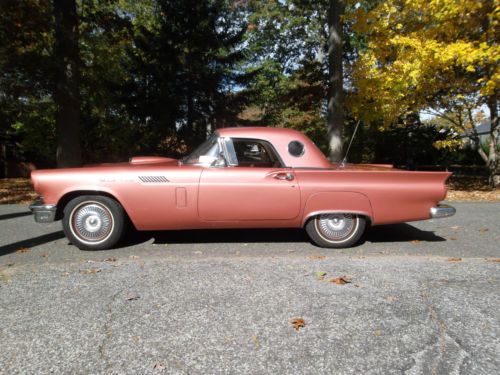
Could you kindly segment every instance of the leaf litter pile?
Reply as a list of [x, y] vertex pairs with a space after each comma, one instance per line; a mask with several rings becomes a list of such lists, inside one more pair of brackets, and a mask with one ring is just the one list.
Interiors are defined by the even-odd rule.
[[450, 201], [475, 201], [496, 202], [500, 202], [500, 189], [491, 189], [487, 183], [487, 179], [483, 177], [467, 176], [453, 175], [449, 182], [448, 181], [449, 188], [446, 199]]
[[14, 178], [10, 179], [0, 179], [0, 204], [19, 204], [30, 203], [36, 198], [37, 194], [34, 192], [29, 179], [21, 178]]

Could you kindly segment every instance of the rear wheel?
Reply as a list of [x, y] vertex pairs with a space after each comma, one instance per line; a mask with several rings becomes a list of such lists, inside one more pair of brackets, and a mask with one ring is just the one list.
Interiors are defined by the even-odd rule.
[[115, 245], [121, 237], [124, 231], [125, 215], [123, 208], [117, 201], [111, 198], [103, 196], [80, 196], [70, 201], [66, 206], [64, 210], [63, 227], [65, 234], [70, 241], [79, 248], [83, 250], [97, 250], [108, 249]]
[[346, 213], [331, 213], [327, 214], [321, 214], [314, 217], [308, 221], [305, 228], [312, 241], [320, 247], [335, 248], [344, 248], [352, 246], [357, 243], [365, 231], [366, 221], [364, 217], [358, 215]]

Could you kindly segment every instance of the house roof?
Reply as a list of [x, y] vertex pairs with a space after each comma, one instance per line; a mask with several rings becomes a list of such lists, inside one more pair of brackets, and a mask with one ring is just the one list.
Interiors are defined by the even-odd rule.
[[[489, 119], [485, 119], [487, 120], [484, 120], [477, 126], [475, 128], [476, 131], [478, 136], [487, 135], [489, 135], [491, 128], [491, 123]], [[469, 138], [472, 133], [472, 129], [468, 129], [463, 133], [459, 135], [463, 138]]]

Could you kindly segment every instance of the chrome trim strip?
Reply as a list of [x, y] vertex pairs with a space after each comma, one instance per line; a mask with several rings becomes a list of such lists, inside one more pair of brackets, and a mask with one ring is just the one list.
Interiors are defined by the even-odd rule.
[[456, 210], [453, 206], [442, 204], [440, 204], [436, 207], [432, 207], [430, 210], [430, 214], [431, 218], [440, 218], [449, 217], [455, 215], [456, 211]]
[[143, 175], [145, 176], [138, 176], [139, 179], [144, 183], [166, 183], [170, 181], [164, 176], [159, 175], [157, 176], [152, 176], [154, 175], [149, 176]]

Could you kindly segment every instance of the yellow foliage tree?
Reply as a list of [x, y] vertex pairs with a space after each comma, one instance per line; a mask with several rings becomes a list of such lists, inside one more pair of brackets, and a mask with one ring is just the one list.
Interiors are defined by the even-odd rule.
[[[498, 149], [499, 130], [498, 111], [500, 83], [500, 0], [387, 0], [368, 10], [361, 5], [353, 15], [354, 29], [365, 42], [366, 47], [361, 52], [352, 70], [352, 83], [355, 90], [347, 102], [354, 114], [366, 120], [383, 120], [385, 126], [409, 114], [427, 109], [444, 118], [451, 112], [459, 111], [468, 117], [472, 115], [472, 109], [484, 105], [488, 106], [491, 116], [490, 148], [487, 154], [479, 144], [475, 144], [490, 171], [490, 183], [494, 184], [494, 174], [498, 167], [499, 156]], [[451, 122], [471, 135], [472, 141], [480, 143], [474, 126], [470, 126], [471, 121]]]

